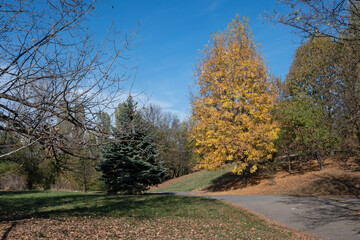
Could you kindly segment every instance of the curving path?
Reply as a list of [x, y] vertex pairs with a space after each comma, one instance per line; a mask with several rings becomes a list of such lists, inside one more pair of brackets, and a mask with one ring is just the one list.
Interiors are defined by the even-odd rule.
[[222, 200], [245, 208], [261, 214], [272, 220], [291, 228], [304, 231], [325, 239], [338, 240], [360, 240], [360, 198], [324, 198], [308, 197], [286, 196], [248, 195], [215, 195], [211, 196], [201, 196]]

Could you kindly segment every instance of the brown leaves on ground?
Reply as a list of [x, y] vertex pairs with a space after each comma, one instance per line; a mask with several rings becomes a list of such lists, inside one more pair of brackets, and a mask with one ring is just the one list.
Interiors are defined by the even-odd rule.
[[[236, 228], [229, 231], [228, 223], [218, 222], [215, 218], [208, 221], [200, 221], [195, 219], [185, 218], [144, 218], [146, 219], [127, 217], [120, 217], [116, 218], [110, 217], [80, 217], [70, 216], [72, 217], [49, 219], [30, 219], [0, 223], [0, 233], [3, 239], [86, 239], [284, 239], [284, 235], [278, 233], [283, 232], [287, 232], [288, 229], [271, 232], [263, 232], [257, 227], [250, 228], [246, 231], [236, 232]], [[289, 234], [285, 239], [310, 239], [304, 236], [297, 234], [291, 238]], [[243, 225], [240, 221], [238, 224]]]
[[292, 172], [284, 171], [279, 171], [273, 175], [263, 174], [257, 175], [247, 179], [242, 178], [239, 176], [235, 176], [229, 173], [216, 180], [212, 184], [201, 190], [201, 193], [212, 194], [224, 194], [257, 195], [288, 195], [311, 196], [360, 196], [360, 171], [358, 171], [358, 165], [351, 159], [347, 161], [341, 160], [327, 159], [325, 162], [325, 169], [320, 171], [316, 161], [310, 161], [292, 167]]

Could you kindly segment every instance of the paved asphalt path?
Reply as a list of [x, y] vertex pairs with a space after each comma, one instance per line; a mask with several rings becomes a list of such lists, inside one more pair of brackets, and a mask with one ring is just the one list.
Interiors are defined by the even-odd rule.
[[339, 240], [360, 240], [360, 198], [327, 198], [305, 197], [286, 196], [238, 195], [218, 195], [214, 196], [201, 196], [222, 200], [245, 208], [261, 214], [272, 220], [289, 227], [307, 232], [324, 239]]

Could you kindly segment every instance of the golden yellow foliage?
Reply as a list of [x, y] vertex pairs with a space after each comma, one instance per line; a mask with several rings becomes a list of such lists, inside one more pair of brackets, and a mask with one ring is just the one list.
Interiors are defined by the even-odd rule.
[[195, 81], [197, 88], [191, 103], [193, 124], [191, 128], [191, 137], [195, 142], [196, 150], [201, 159], [197, 167], [211, 170], [216, 169], [224, 164], [233, 162], [237, 163], [233, 170], [234, 174], [240, 174], [248, 167], [251, 173], [255, 172], [260, 159], [270, 158], [275, 150], [273, 141], [276, 139], [278, 130], [270, 112], [274, 105], [276, 94], [272, 89], [264, 62], [252, 38], [246, 19], [240, 21], [238, 15], [228, 26], [225, 31], [213, 34], [211, 41], [205, 47], [197, 61], [195, 76]]

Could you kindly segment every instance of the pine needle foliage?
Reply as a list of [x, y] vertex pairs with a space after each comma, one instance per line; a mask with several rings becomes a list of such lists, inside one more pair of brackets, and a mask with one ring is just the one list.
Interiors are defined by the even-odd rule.
[[136, 111], [136, 104], [130, 96], [126, 102], [120, 105], [116, 117], [116, 123], [117, 127], [115, 131], [115, 136], [117, 141], [107, 144], [103, 151], [103, 155], [104, 161], [99, 162], [98, 170], [102, 172], [101, 180], [104, 180], [106, 188], [109, 194], [114, 194], [118, 192], [129, 194], [139, 194], [147, 190], [149, 186], [156, 185], [162, 182], [165, 176], [166, 168], [162, 167], [162, 164], [156, 160], [158, 153], [155, 138], [156, 136], [151, 125], [144, 121], [138, 111]]

